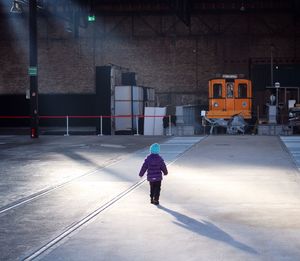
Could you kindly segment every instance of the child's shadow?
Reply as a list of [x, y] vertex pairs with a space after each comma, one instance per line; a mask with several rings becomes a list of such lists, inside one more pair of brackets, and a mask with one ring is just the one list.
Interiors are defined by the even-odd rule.
[[178, 221], [174, 221], [175, 224], [189, 230], [202, 236], [203, 236], [219, 241], [221, 241], [234, 247], [246, 252], [253, 254], [259, 254], [254, 249], [238, 241], [237, 241], [228, 234], [213, 224], [209, 222], [205, 221], [201, 221], [201, 222], [180, 213], [172, 210], [158, 204], [158, 208], [174, 216], [177, 220]]

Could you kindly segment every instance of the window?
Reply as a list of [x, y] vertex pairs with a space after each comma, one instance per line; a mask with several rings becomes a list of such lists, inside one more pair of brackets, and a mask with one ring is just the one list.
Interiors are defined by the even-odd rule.
[[233, 98], [233, 91], [234, 83], [232, 82], [227, 82], [226, 85], [227, 98]]
[[213, 98], [221, 98], [222, 96], [222, 85], [220, 84], [214, 84], [213, 87]]
[[243, 83], [241, 84], [239, 84], [238, 87], [238, 98], [247, 98], [247, 84]]

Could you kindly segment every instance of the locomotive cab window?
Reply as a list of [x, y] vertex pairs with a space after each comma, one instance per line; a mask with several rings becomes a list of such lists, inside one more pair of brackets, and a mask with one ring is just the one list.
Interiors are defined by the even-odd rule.
[[226, 86], [227, 98], [233, 98], [233, 89], [234, 83], [233, 82], [230, 82], [226, 83]]
[[239, 84], [238, 87], [238, 98], [247, 98], [247, 84], [243, 83], [241, 84]]
[[221, 98], [222, 96], [222, 85], [220, 84], [214, 84], [213, 87], [213, 98]]

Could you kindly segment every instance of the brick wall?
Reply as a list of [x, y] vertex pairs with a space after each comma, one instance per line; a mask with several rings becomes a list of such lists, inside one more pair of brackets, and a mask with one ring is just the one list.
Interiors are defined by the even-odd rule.
[[[248, 77], [249, 69], [249, 59], [256, 57], [270, 57], [270, 44], [275, 44], [274, 57], [299, 57], [299, 27], [289, 15], [282, 15], [278, 18], [273, 15], [205, 15], [192, 17], [192, 25], [189, 29], [175, 17], [169, 16], [160, 17], [156, 16], [122, 17], [97, 17], [96, 22], [89, 24], [87, 28], [79, 27], [79, 36], [75, 37], [73, 33], [66, 30], [67, 24], [63, 19], [55, 17], [40, 17], [38, 21], [38, 64], [38, 80], [40, 93], [80, 93], [89, 94], [95, 92], [95, 66], [105, 65], [111, 63], [127, 68], [137, 73], [137, 84], [145, 86], [154, 87], [160, 98], [160, 105], [172, 103], [180, 104], [199, 103], [207, 103], [207, 81], [218, 73], [245, 73]], [[27, 73], [28, 65], [28, 23], [25, 17], [7, 17], [0, 17], [0, 94], [23, 94], [29, 86]]]

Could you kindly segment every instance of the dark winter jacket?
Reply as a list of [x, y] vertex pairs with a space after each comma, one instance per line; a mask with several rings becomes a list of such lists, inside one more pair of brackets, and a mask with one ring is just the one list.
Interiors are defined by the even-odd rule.
[[147, 180], [152, 182], [155, 181], [161, 181], [162, 179], [162, 171], [166, 176], [168, 173], [168, 171], [165, 164], [163, 159], [162, 158], [159, 154], [151, 154], [147, 156], [142, 166], [140, 171], [139, 176], [142, 177], [147, 170]]

